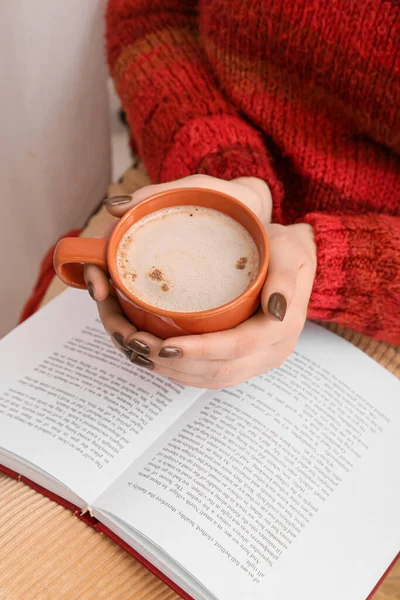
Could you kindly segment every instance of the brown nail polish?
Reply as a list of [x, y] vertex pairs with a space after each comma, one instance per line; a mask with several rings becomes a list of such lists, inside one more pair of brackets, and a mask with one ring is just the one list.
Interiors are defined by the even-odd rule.
[[150, 360], [142, 356], [132, 354], [131, 358], [131, 362], [135, 365], [151, 370], [154, 368], [154, 363]]
[[147, 356], [151, 355], [150, 354], [150, 349], [147, 345], [142, 342], [138, 340], [133, 340], [127, 344], [127, 347], [132, 351], [140, 355]]
[[116, 196], [104, 199], [104, 204], [108, 205], [109, 206], [116, 206], [126, 204], [130, 202], [131, 202], [132, 198], [130, 195], [123, 195], [119, 196]]
[[286, 313], [287, 307], [287, 302], [284, 296], [280, 293], [273, 293], [270, 297], [268, 303], [268, 312], [279, 320], [279, 321], [283, 321]]
[[113, 334], [113, 338], [114, 340], [118, 345], [121, 349], [124, 348], [123, 339], [124, 339], [122, 335], [120, 333], [116, 332], [114, 333]]
[[179, 358], [182, 356], [182, 352], [179, 348], [173, 347], [165, 347], [160, 350], [160, 351], [158, 355], [159, 357], [169, 359], [175, 358]]
[[89, 281], [87, 285], [87, 289], [89, 294], [94, 301], [96, 301], [94, 293], [94, 287], [92, 283], [92, 282]]
[[123, 336], [117, 332], [115, 332], [112, 337], [118, 346], [119, 350], [123, 353], [128, 360], [131, 360], [132, 351], [126, 348], [125, 347], [123, 341]]

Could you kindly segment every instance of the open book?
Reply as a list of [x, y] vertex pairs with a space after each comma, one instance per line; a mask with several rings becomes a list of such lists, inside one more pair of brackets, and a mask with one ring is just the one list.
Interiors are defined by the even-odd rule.
[[135, 368], [112, 346], [97, 317], [95, 304], [84, 293], [70, 289], [1, 341], [0, 426], [0, 464], [39, 485], [65, 505], [78, 507], [94, 526], [122, 544], [165, 579], [180, 595], [198, 600], [290, 600], [296, 597], [311, 600], [364, 600], [400, 550], [400, 382], [354, 346], [316, 325], [308, 323], [294, 353], [282, 367], [234, 388], [209, 392], [180, 386], [153, 373]]

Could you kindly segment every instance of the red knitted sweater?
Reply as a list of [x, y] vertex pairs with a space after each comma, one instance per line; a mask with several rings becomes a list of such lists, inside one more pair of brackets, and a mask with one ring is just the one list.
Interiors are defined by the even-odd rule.
[[318, 256], [317, 274], [309, 306], [308, 318], [334, 321], [391, 343], [400, 342], [400, 5], [393, 0], [110, 0], [107, 12], [107, 48], [109, 65], [141, 157], [153, 182], [173, 180], [194, 173], [204, 173], [224, 179], [250, 175], [264, 179], [270, 187], [274, 202], [273, 221], [285, 224], [303, 221], [314, 227]]

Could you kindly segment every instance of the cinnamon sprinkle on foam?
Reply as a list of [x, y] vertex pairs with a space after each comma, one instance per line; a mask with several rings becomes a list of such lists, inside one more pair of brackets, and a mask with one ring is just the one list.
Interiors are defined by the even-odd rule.
[[164, 278], [163, 274], [161, 270], [156, 268], [153, 268], [147, 275], [151, 280], [159, 282], [164, 280]]
[[242, 256], [244, 257], [239, 258], [236, 263], [235, 268], [239, 270], [244, 270], [248, 261], [248, 257]]

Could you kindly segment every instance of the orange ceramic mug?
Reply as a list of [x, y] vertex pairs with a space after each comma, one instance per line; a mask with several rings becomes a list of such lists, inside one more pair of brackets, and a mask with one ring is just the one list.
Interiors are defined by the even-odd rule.
[[[163, 339], [181, 335], [214, 332], [232, 328], [250, 317], [258, 308], [262, 289], [268, 269], [269, 251], [266, 233], [260, 221], [252, 211], [238, 200], [218, 191], [198, 188], [183, 188], [163, 192], [155, 195], [140, 203], [128, 211], [117, 224], [109, 239], [64, 238], [57, 245], [54, 255], [54, 264], [57, 275], [68, 286], [86, 289], [82, 270], [85, 264], [97, 265], [110, 275], [114, 291], [127, 318], [140, 330], [149, 332]], [[183, 205], [192, 205], [215, 209], [231, 217], [245, 227], [255, 241], [259, 254], [259, 272], [252, 284], [239, 296], [222, 306], [201, 312], [183, 313], [169, 311], [149, 305], [137, 298], [126, 288], [117, 271], [116, 258], [120, 242], [124, 234], [134, 223], [151, 213], [161, 209]]]

